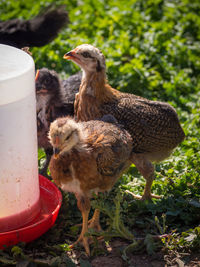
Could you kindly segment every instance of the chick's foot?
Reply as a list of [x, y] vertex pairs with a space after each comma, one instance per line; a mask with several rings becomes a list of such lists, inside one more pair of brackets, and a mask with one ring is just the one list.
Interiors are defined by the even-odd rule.
[[76, 242], [75, 242], [68, 247], [72, 249], [79, 243], [81, 243], [85, 249], [87, 255], [90, 256], [89, 240], [90, 239], [86, 236], [85, 235], [86, 232], [81, 232], [80, 236], [79, 237]]
[[143, 196], [137, 195], [132, 192], [128, 190], [126, 190], [126, 192], [132, 195], [135, 199], [142, 200], [151, 200], [152, 198], [159, 199], [162, 197], [154, 194], [149, 193], [151, 194], [145, 194], [144, 192]]
[[88, 222], [88, 228], [93, 229], [97, 232], [101, 232], [102, 230], [101, 226], [99, 222], [100, 211], [97, 209], [95, 209], [92, 219]]

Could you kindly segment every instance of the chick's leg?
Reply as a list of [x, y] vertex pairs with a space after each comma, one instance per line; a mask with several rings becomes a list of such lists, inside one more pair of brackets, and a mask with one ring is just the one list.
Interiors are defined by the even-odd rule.
[[146, 177], [144, 175], [145, 180], [146, 178], [146, 183], [143, 195], [141, 199], [144, 200], [150, 199], [153, 198], [159, 199], [160, 197], [160, 196], [152, 194], [151, 191], [152, 184], [154, 179], [154, 173]]
[[160, 196], [155, 195], [151, 193], [151, 189], [154, 178], [154, 167], [151, 162], [147, 159], [146, 160], [145, 156], [140, 155], [136, 155], [134, 156], [133, 157], [133, 163], [134, 163], [136, 167], [146, 180], [146, 183], [143, 195], [144, 196], [140, 197], [137, 196], [135, 197], [143, 200], [154, 198], [160, 198]]
[[89, 246], [88, 237], [84, 236], [86, 235], [84, 234], [88, 232], [88, 217], [90, 209], [90, 202], [89, 198], [81, 196], [76, 195], [77, 201], [77, 205], [82, 214], [82, 228], [81, 233], [79, 237], [76, 242], [71, 245], [70, 248], [73, 248], [77, 243], [82, 242], [84, 247], [87, 254], [88, 255], [90, 255], [90, 250]]
[[95, 209], [92, 219], [89, 221], [89, 228], [91, 228], [95, 230], [96, 231], [100, 232], [102, 229], [99, 222], [100, 212], [100, 210], [99, 209]]
[[[98, 209], [95, 209], [93, 216], [89, 221], [88, 219], [88, 228], [90, 228], [94, 229], [94, 230], [99, 232], [103, 230], [102, 229], [101, 226], [99, 222], [100, 212]], [[79, 226], [78, 227], [82, 225], [83, 224], [78, 224], [75, 226]]]

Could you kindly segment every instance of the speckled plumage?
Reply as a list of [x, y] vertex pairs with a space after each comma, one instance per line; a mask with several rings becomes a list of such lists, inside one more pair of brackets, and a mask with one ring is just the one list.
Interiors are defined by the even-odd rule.
[[[67, 152], [60, 155], [58, 159], [52, 157], [49, 166], [52, 177], [58, 186], [62, 184], [70, 182], [74, 175], [79, 181], [81, 190], [84, 195], [90, 196], [90, 194], [94, 189], [96, 192], [101, 191], [110, 190], [115, 182], [120, 176], [120, 175], [130, 164], [129, 158], [131, 153], [132, 145], [132, 140], [128, 132], [123, 129], [118, 125], [105, 122], [98, 120], [100, 121], [91, 121], [79, 123], [79, 126], [86, 136], [80, 146], [75, 146], [68, 154]], [[63, 118], [64, 122], [66, 123], [67, 119]], [[69, 169], [73, 169], [73, 175], [71, 170]]]
[[119, 123], [123, 124], [124, 128], [129, 131], [134, 140], [133, 145], [133, 152], [140, 153], [149, 153], [157, 151], [167, 150], [171, 150], [177, 146], [184, 138], [184, 134], [180, 125], [177, 115], [175, 111], [171, 106], [166, 103], [144, 99], [137, 98], [130, 94], [121, 94], [116, 102], [112, 102], [104, 103], [101, 108], [101, 112], [104, 114], [108, 113], [113, 115], [117, 119]]
[[[69, 59], [73, 61], [80, 66], [83, 71], [83, 76], [80, 88], [75, 100], [75, 113], [79, 121], [86, 121], [99, 118], [106, 114], [110, 114], [114, 116], [120, 125], [121, 124], [130, 134], [133, 140], [133, 162], [145, 178], [152, 181], [153, 169], [151, 162], [155, 162], [160, 161], [168, 157], [174, 148], [183, 141], [185, 136], [180, 124], [177, 114], [174, 108], [168, 104], [163, 102], [149, 100], [133, 94], [123, 93], [112, 88], [107, 82], [106, 77], [104, 56], [98, 49], [90, 45], [83, 44], [79, 46], [65, 55], [64, 58]], [[144, 198], [150, 198], [149, 191]]]
[[[58, 119], [51, 124], [49, 133], [50, 141], [54, 148], [55, 153], [59, 151], [58, 157], [52, 156], [49, 167], [53, 179], [57, 185], [65, 191], [74, 193], [77, 199], [77, 204], [82, 214], [83, 220], [82, 230], [79, 238], [76, 243], [83, 241], [83, 244], [87, 253], [90, 254], [88, 239], [85, 235], [88, 230], [88, 217], [90, 209], [90, 198], [94, 192], [95, 193], [109, 191], [123, 172], [128, 168], [131, 162], [130, 158], [132, 147], [132, 139], [128, 132], [115, 123], [104, 122], [107, 120], [111, 120], [111, 117], [107, 118], [104, 117], [104, 121], [98, 120], [78, 123], [70, 118], [62, 118]], [[101, 229], [99, 222], [99, 210], [96, 209], [90, 223], [90, 228]]]
[[76, 113], [79, 120], [86, 121], [101, 117], [106, 114], [112, 114], [120, 124], [122, 124], [126, 130], [130, 133], [133, 139], [133, 152], [138, 153], [148, 153], [165, 150], [169, 151], [175, 148], [184, 138], [184, 134], [175, 111], [169, 104], [157, 101], [152, 101], [138, 97], [132, 94], [122, 93], [117, 97], [99, 104], [94, 97], [86, 95], [87, 96], [82, 96], [82, 102], [80, 102]]

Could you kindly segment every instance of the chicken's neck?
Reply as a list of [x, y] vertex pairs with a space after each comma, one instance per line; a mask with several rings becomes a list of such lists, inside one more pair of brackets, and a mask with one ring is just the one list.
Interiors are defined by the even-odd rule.
[[104, 114], [104, 113], [101, 108], [105, 103], [109, 103], [110, 101], [114, 101], [118, 99], [119, 91], [114, 89], [108, 84], [107, 84], [105, 72], [101, 71], [100, 72], [90, 73], [85, 74], [87, 75], [83, 75], [82, 81], [79, 89], [79, 93], [76, 96], [74, 107], [76, 116], [78, 121], [86, 121], [101, 118]]
[[81, 96], [85, 95], [89, 95], [93, 97], [98, 100], [99, 103], [103, 103], [109, 101], [109, 99], [111, 99], [115, 98], [118, 93], [118, 91], [112, 88], [107, 82], [106, 75], [104, 71], [100, 71], [100, 72], [89, 73], [85, 73], [83, 76], [79, 91], [79, 95]]

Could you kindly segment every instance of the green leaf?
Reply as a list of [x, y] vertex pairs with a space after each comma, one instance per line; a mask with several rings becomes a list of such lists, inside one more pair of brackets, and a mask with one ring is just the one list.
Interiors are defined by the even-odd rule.
[[189, 200], [189, 204], [195, 207], [200, 208], [200, 201], [195, 200], [191, 200], [190, 202]]
[[55, 257], [51, 260], [50, 265], [52, 267], [59, 267], [61, 264], [61, 257], [57, 256], [59, 257]]
[[176, 210], [174, 211], [168, 211], [167, 210], [166, 215], [170, 216], [168, 215], [173, 216], [178, 216], [176, 215], [180, 214], [180, 210]]
[[92, 267], [92, 266], [89, 261], [85, 260], [84, 261], [81, 257], [80, 259], [80, 267]]
[[146, 249], [148, 254], [151, 255], [155, 253], [156, 246], [151, 234], [147, 234], [145, 238], [144, 243], [146, 245]]
[[63, 261], [66, 265], [68, 267], [76, 267], [76, 264], [66, 255], [64, 255], [63, 260]]

